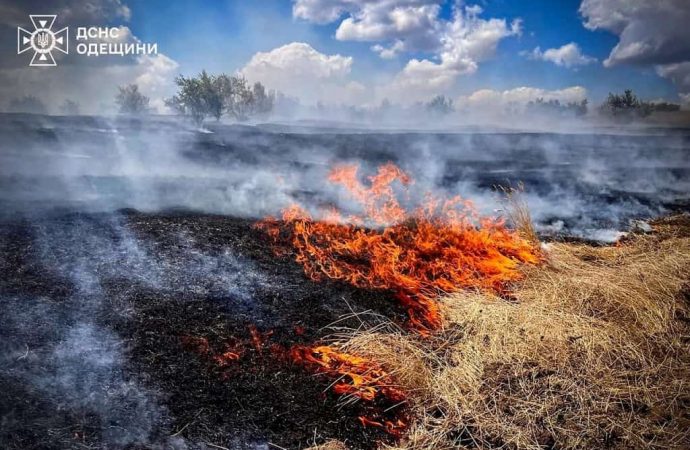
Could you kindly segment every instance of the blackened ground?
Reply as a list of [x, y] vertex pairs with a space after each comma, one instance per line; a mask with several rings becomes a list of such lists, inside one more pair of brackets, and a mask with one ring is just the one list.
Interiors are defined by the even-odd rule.
[[[362, 428], [356, 417], [365, 411], [357, 404], [342, 406], [326, 391], [330, 382], [268, 352], [269, 344], [287, 348], [294, 344], [313, 343], [335, 330], [328, 326], [356, 327], [361, 323], [351, 313], [371, 311], [402, 322], [405, 316], [388, 293], [358, 290], [342, 284], [310, 282], [291, 258], [277, 258], [251, 221], [218, 216], [175, 213], [150, 215], [129, 211], [111, 215], [72, 214], [28, 221], [4, 222], [0, 227], [0, 308], [3, 318], [0, 324], [0, 385], [0, 448], [170, 448], [184, 444], [191, 448], [265, 448], [269, 443], [286, 448], [299, 448], [331, 438], [341, 439], [353, 448], [369, 448], [388, 437], [376, 428]], [[87, 347], [112, 349], [98, 343], [115, 335], [121, 342], [91, 368], [66, 368], [55, 362], [57, 351], [81, 324], [103, 332], [97, 343], [79, 343], [77, 355]], [[189, 337], [206, 339], [215, 350], [231, 339], [249, 342], [251, 324], [268, 335], [266, 350], [259, 351], [248, 344], [243, 358], [224, 368], [184, 343]], [[127, 385], [127, 389], [118, 388], [128, 403], [115, 405], [122, 413], [115, 415], [101, 411], [96, 399], [81, 402], [69, 384], [90, 377], [106, 381], [93, 385], [107, 393], [117, 388], [110, 384]], [[144, 415], [149, 425], [136, 424], [142, 408], [152, 410]], [[103, 407], [112, 410], [109, 394], [105, 394]], [[133, 402], [130, 386], [140, 389]], [[53, 390], [53, 383], [65, 385]]]

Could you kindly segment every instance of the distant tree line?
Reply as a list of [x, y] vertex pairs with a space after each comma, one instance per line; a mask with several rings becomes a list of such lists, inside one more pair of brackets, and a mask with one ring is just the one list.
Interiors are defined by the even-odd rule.
[[171, 98], [166, 100], [166, 105], [183, 115], [191, 118], [199, 126], [208, 116], [218, 120], [225, 115], [240, 121], [247, 121], [250, 117], [268, 114], [273, 108], [275, 100], [275, 95], [268, 92], [264, 86], [258, 82], [252, 85], [243, 77], [224, 74], [214, 75], [202, 71], [197, 77], [190, 77], [178, 76], [175, 80], [178, 90], [177, 94]]
[[553, 115], [578, 116], [583, 116], [587, 114], [588, 110], [588, 100], [584, 99], [579, 102], [572, 102], [562, 103], [557, 99], [545, 100], [542, 98], [537, 98], [536, 101], [532, 101], [528, 102], [526, 109], [529, 112]]
[[639, 99], [630, 89], [626, 89], [622, 94], [609, 93], [605, 102], [601, 105], [600, 110], [602, 114], [614, 117], [631, 119], [637, 117], [646, 117], [657, 111], [662, 112], [674, 112], [680, 110], [680, 105], [666, 102], [646, 102]]
[[[166, 104], [177, 112], [192, 119], [196, 124], [201, 125], [205, 119], [211, 117], [219, 120], [225, 115], [239, 121], [245, 121], [252, 117], [265, 115], [276, 109], [283, 114], [298, 110], [300, 106], [299, 100], [274, 92], [268, 92], [261, 83], [250, 84], [244, 77], [224, 74], [212, 75], [203, 70], [199, 75], [192, 77], [179, 76], [175, 80], [178, 89], [176, 95], [166, 100]], [[610, 92], [606, 99], [598, 108], [599, 114], [622, 120], [647, 117], [655, 112], [675, 112], [681, 109], [681, 105], [664, 101], [649, 102], [641, 100], [629, 88], [620, 94]], [[588, 111], [588, 100], [567, 103], [554, 99], [538, 98], [527, 103], [524, 109], [515, 105], [505, 110], [508, 114], [536, 113], [565, 116], [585, 116]], [[120, 113], [134, 115], [146, 114], [151, 111], [149, 98], [141, 92], [136, 84], [120, 86], [114, 99]], [[10, 100], [7, 106], [9, 112], [48, 114], [48, 109], [41, 99], [32, 94]], [[416, 103], [409, 111], [425, 110], [429, 115], [444, 116], [452, 113], [456, 110], [453, 100], [443, 95], [438, 95], [425, 103]], [[341, 106], [339, 111], [356, 119], [369, 115], [373, 118], [388, 114], [396, 108], [385, 98], [379, 107], [373, 108], [350, 106]], [[65, 115], [80, 115], [80, 104], [67, 98], [58, 108], [59, 113]], [[325, 110], [328, 106], [318, 103], [317, 110]]]

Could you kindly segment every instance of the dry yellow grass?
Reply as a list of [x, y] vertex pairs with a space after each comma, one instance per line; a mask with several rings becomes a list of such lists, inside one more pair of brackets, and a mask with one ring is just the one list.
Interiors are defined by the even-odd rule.
[[533, 223], [527, 202], [523, 195], [524, 193], [524, 186], [521, 182], [517, 188], [498, 186], [498, 188], [503, 194], [502, 201], [504, 208], [504, 212], [507, 217], [508, 221], [512, 223], [515, 229], [521, 234], [523, 238], [534, 243], [538, 243], [539, 239]]
[[410, 394], [410, 407], [415, 419], [409, 433], [394, 449], [505, 448], [534, 449], [655, 448], [690, 448], [690, 341], [688, 290], [690, 275], [690, 220], [684, 216], [655, 223], [656, 234], [632, 237], [615, 247], [596, 247], [574, 244], [555, 243], [545, 246], [546, 265], [528, 270], [525, 281], [515, 288], [515, 299], [507, 300], [480, 293], [464, 292], [443, 299], [447, 327], [429, 340], [379, 327], [373, 331], [357, 331], [338, 343], [348, 351], [376, 359], [396, 375], [398, 381]]

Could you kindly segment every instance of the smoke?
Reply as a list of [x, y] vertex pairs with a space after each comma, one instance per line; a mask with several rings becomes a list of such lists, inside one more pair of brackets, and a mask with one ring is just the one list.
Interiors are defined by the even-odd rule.
[[[119, 334], [113, 322], [133, 320], [137, 304], [129, 289], [144, 288], [162, 298], [202, 298], [217, 301], [235, 315], [252, 317], [257, 323], [277, 321], [271, 307], [254, 301], [279, 280], [225, 245], [199, 243], [184, 226], [169, 225], [165, 246], [143, 235], [120, 210], [130, 208], [159, 214], [182, 210], [249, 218], [280, 214], [281, 209], [296, 202], [315, 213], [332, 205], [351, 213], [359, 207], [345, 190], [326, 181], [329, 170], [338, 163], [358, 163], [362, 177], [375, 174], [378, 166], [392, 160], [416, 180], [402, 200], [414, 208], [428, 192], [440, 197], [460, 196], [473, 201], [482, 214], [502, 214], [502, 201], [494, 186], [525, 185], [525, 196], [538, 229], [545, 234], [566, 234], [607, 241], [615, 239], [632, 219], [651, 217], [686, 207], [690, 190], [689, 137], [682, 132], [655, 132], [507, 133], [391, 132], [270, 125], [248, 126], [211, 125], [200, 131], [172, 119], [150, 118], [146, 120], [9, 115], [0, 124], [0, 267], [22, 280], [21, 294], [10, 284], [0, 283], [3, 319], [0, 323], [0, 381], [7, 387], [0, 404], [14, 406], [1, 418], [0, 441], [17, 441], [17, 437], [41, 430], [49, 447], [73, 447], [79, 443], [105, 442], [109, 449], [142, 446], [153, 448], [204, 448], [201, 444], [170, 437], [172, 420], [163, 393], [131, 367], [130, 343]], [[18, 264], [10, 250], [12, 237], [1, 234], [21, 222], [31, 233], [19, 246], [24, 262]], [[60, 432], [46, 432], [46, 423], [62, 425]]]
[[391, 160], [409, 172], [417, 182], [409, 195], [418, 200], [427, 192], [449, 197], [458, 195], [474, 201], [482, 213], [493, 214], [502, 207], [493, 187], [525, 185], [527, 201], [538, 227], [546, 232], [555, 230], [592, 238], [600, 230], [624, 231], [630, 219], [656, 216], [682, 206], [690, 191], [690, 166], [686, 160], [690, 142], [680, 131], [624, 133], [617, 131], [562, 134], [548, 133], [486, 133], [379, 132], [368, 130], [316, 129], [271, 125], [251, 127], [212, 125], [203, 133], [172, 120], [157, 119], [145, 120], [86, 118], [36, 118], [16, 116], [3, 127], [0, 137], [8, 150], [2, 153], [0, 202], [6, 215], [32, 215], [59, 210], [106, 212], [127, 208], [153, 212], [177, 209], [252, 218], [279, 214], [281, 209], [295, 202], [313, 210], [334, 204], [348, 210], [355, 206], [345, 192], [325, 181], [331, 166], [344, 162], [360, 164], [363, 175], [375, 173], [377, 166]]
[[[175, 237], [174, 256], [160, 251], [154, 254], [148, 245], [133, 234], [118, 215], [76, 216], [57, 219], [44, 218], [33, 220], [31, 242], [26, 246], [31, 266], [40, 269], [43, 277], [66, 286], [67, 298], [18, 296], [2, 299], [3, 319], [0, 325], [0, 377], [14, 394], [29, 385], [32, 400], [22, 403], [11, 397], [2, 404], [17, 406], [2, 415], [3, 430], [0, 441], [15, 442], [16, 436], [30, 429], [44, 430], [45, 423], [55, 423], [55, 414], [63, 418], [66, 432], [50, 435], [44, 439], [56, 447], [71, 447], [80, 439], [105, 443], [110, 448], [125, 448], [140, 444], [152, 448], [187, 448], [188, 443], [183, 439], [170, 436], [170, 416], [164, 405], [164, 397], [138, 375], [134, 375], [128, 361], [128, 346], [112, 329], [112, 322], [118, 316], [127, 321], [134, 307], [128, 290], [105, 290], [105, 286], [117, 280], [126, 280], [128, 286], [141, 286], [153, 289], [164, 298], [193, 291], [194, 295], [224, 300], [231, 310], [252, 314], [256, 308], [252, 300], [252, 290], [266, 286], [267, 280], [250, 264], [227, 250], [210, 254], [199, 250], [190, 237], [181, 232]], [[45, 404], [36, 410], [31, 410], [34, 401]], [[3, 261], [3, 266], [9, 266], [13, 261]], [[193, 448], [206, 448], [196, 443]]]
[[[129, 445], [153, 443], [154, 434], [167, 422], [165, 409], [157, 403], [159, 394], [143, 387], [138, 380], [127, 373], [124, 367], [123, 344], [112, 332], [87, 319], [76, 305], [58, 305], [48, 298], [4, 298], [3, 303], [3, 322], [0, 328], [3, 337], [0, 352], [2, 367], [0, 375], [8, 392], [16, 392], [23, 386], [29, 386], [30, 394], [22, 399], [11, 398], [4, 405], [13, 405], [12, 409], [3, 413], [4, 430], [9, 436], [22, 434], [27, 429], [43, 430], [44, 424], [56, 420], [54, 416], [63, 417], [66, 427], [83, 428], [89, 435], [96, 434], [112, 448], [123, 448]], [[44, 438], [48, 444], [69, 446], [74, 445], [72, 432], [64, 434], [55, 433]], [[32, 412], [33, 404], [38, 402], [44, 405]], [[0, 438], [4, 442], [17, 442], [5, 436]]]

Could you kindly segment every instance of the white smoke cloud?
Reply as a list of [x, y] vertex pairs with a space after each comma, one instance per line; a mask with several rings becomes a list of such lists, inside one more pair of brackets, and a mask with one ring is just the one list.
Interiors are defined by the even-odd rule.
[[690, 92], [688, 93], [683, 93], [679, 94], [682, 104], [681, 106], [686, 110], [690, 110]]
[[669, 79], [682, 91], [686, 93], [690, 93], [690, 60], [685, 62], [657, 66], [657, 73], [662, 76]]
[[58, 66], [55, 71], [50, 73], [22, 68], [0, 70], [0, 98], [8, 99], [30, 95], [38, 96], [42, 102], [54, 108], [66, 99], [76, 100], [79, 104], [81, 113], [115, 113], [114, 98], [117, 86], [134, 83], [138, 84], [142, 92], [151, 98], [151, 106], [161, 111], [163, 107], [163, 99], [171, 95], [174, 90], [173, 80], [179, 64], [162, 53], [156, 55], [139, 55], [132, 64], [98, 65], [74, 65]]
[[619, 36], [619, 41], [604, 62], [604, 66], [612, 66], [623, 63], [650, 64], [660, 64], [671, 63], [687, 60], [690, 53], [690, 29], [687, 25], [690, 21], [690, 11], [687, 0], [583, 0], [579, 10], [584, 19], [584, 25], [591, 30], [604, 29]]

